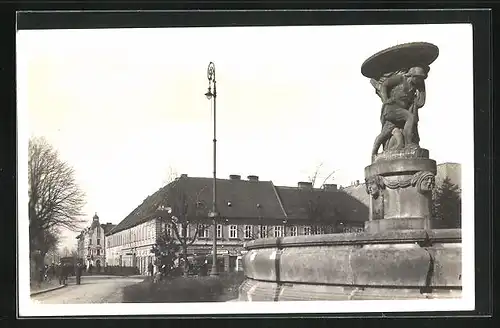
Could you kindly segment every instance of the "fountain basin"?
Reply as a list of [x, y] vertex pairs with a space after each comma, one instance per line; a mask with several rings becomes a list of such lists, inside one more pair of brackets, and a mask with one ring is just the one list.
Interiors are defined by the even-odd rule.
[[240, 287], [239, 301], [331, 300], [369, 299], [373, 300], [386, 299], [461, 298], [461, 229], [417, 230], [386, 231], [375, 233], [353, 233], [259, 239], [244, 245], [248, 251], [243, 258], [243, 265], [246, 279]]

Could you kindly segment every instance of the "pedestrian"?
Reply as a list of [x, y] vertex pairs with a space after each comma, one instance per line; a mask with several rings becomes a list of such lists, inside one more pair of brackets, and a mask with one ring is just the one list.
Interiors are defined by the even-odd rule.
[[93, 266], [92, 263], [89, 263], [89, 270], [88, 270], [90, 275], [92, 275], [92, 270]]
[[49, 281], [53, 281], [51, 280], [54, 279], [56, 275], [55, 270], [55, 264], [53, 263], [52, 262], [49, 268], [49, 272], [48, 277], [49, 275]]
[[62, 285], [66, 285], [66, 282], [68, 274], [68, 266], [66, 264], [62, 264], [61, 267], [61, 283]]
[[63, 274], [62, 270], [63, 270], [61, 263], [58, 263], [56, 267], [56, 275], [58, 279], [60, 285], [64, 284], [63, 283]]
[[81, 284], [81, 280], [82, 272], [83, 269], [81, 264], [82, 263], [78, 262], [76, 268], [76, 284], [79, 285]]
[[148, 271], [150, 276], [153, 277], [153, 276], [154, 267], [151, 261], [148, 265]]

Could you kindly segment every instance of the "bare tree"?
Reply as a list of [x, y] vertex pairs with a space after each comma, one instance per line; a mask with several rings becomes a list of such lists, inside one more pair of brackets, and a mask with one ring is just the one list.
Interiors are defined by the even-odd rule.
[[[308, 177], [309, 182], [311, 182], [314, 189], [316, 186], [316, 184], [320, 176], [321, 169], [323, 165], [323, 163], [320, 163], [316, 168], [312, 175]], [[324, 177], [321, 185], [327, 184], [328, 180], [333, 179], [333, 174], [334, 176], [335, 171], [332, 171]]]
[[37, 138], [29, 140], [28, 176], [29, 194], [30, 250], [39, 252], [45, 255], [57, 238], [59, 228], [64, 228], [77, 232], [84, 221], [80, 218], [83, 214], [82, 209], [85, 203], [84, 199], [85, 195], [80, 189], [75, 180], [73, 168], [59, 158], [58, 152], [43, 138]]
[[[178, 183], [178, 178], [170, 183], [167, 195], [166, 206], [162, 206], [162, 211], [167, 213], [160, 216], [163, 221], [173, 232], [172, 237], [182, 250], [182, 257], [184, 260], [184, 275], [188, 275], [188, 247], [194, 244], [201, 232], [207, 228], [206, 224], [200, 223], [195, 219], [202, 217], [208, 217], [208, 209], [203, 202], [200, 202], [200, 194], [209, 186], [205, 186], [193, 196], [187, 194]], [[194, 235], [187, 234], [194, 225]]]
[[[302, 191], [308, 193], [307, 201], [304, 205], [309, 220], [312, 224], [312, 229], [313, 234], [318, 234], [319, 230], [319, 225], [322, 225], [323, 221], [328, 210], [328, 205], [325, 200], [323, 196], [317, 189], [315, 190], [320, 174], [323, 163], [320, 163], [316, 168], [312, 175], [309, 178], [309, 182], [311, 182], [312, 186], [311, 190], [307, 190]], [[321, 186], [325, 185], [329, 180], [333, 178], [335, 171], [332, 171], [324, 177]]]
[[166, 177], [163, 182], [163, 185], [166, 185], [176, 180], [179, 176], [178, 172], [173, 166], [169, 166], [167, 170]]
[[45, 255], [50, 252], [56, 252], [59, 246], [60, 242], [60, 232], [55, 229], [51, 229], [49, 230], [45, 230], [39, 237], [37, 241], [37, 250], [39, 251], [42, 258], [45, 258]]

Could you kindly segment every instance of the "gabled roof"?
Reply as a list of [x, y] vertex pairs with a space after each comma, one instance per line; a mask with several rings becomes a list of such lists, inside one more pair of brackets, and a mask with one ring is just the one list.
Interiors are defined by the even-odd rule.
[[370, 196], [367, 192], [365, 183], [359, 183], [361, 184], [356, 184], [344, 187], [342, 191], [350, 195], [355, 199], [357, 199], [360, 203], [364, 204], [367, 208], [369, 207], [370, 197]]
[[355, 221], [362, 222], [368, 220], [368, 207], [348, 194], [338, 190], [328, 190], [316, 188], [304, 188], [304, 189], [293, 187], [276, 187], [276, 188], [289, 219], [292, 220], [307, 220], [311, 218], [310, 206], [316, 207], [320, 205], [321, 217], [327, 221]]
[[[225, 179], [217, 179], [217, 209], [221, 217], [234, 218], [257, 218], [282, 220], [286, 217], [271, 181], [257, 181]], [[188, 207], [188, 215], [208, 218], [206, 213], [212, 209], [213, 182], [211, 178], [190, 177], [182, 176], [147, 198], [121, 222], [107, 234], [113, 234], [139, 224], [152, 218], [157, 208], [162, 205], [173, 207], [174, 198], [179, 191], [186, 195], [188, 204], [196, 205]], [[205, 214], [200, 216], [200, 212]]]
[[[308, 189], [302, 189], [294, 187], [275, 187], [271, 181], [254, 181], [234, 179], [217, 179], [217, 210], [222, 218], [240, 219], [249, 218], [260, 218], [268, 220], [301, 219], [310, 219], [308, 208], [310, 200], [316, 201], [324, 207], [323, 216], [331, 220], [352, 221], [362, 222], [368, 220], [368, 205], [349, 193], [340, 190]], [[148, 197], [117, 225], [104, 234], [109, 235], [125, 230], [142, 223], [155, 217], [160, 206], [169, 207], [175, 207], [176, 199], [180, 194], [185, 195], [188, 206], [188, 217], [195, 217], [209, 220], [207, 213], [212, 209], [213, 180], [211, 178], [182, 176]], [[362, 191], [366, 194], [363, 186]]]
[[103, 229], [104, 230], [104, 234], [106, 234], [110, 231], [115, 227], [117, 226], [114, 224], [106, 223], [108, 224], [101, 224], [101, 226]]

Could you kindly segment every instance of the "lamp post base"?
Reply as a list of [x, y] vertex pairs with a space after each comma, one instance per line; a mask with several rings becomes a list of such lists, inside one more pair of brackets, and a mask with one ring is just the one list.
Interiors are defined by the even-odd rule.
[[212, 265], [211, 272], [210, 271], [210, 276], [218, 276], [219, 274], [217, 268], [217, 266], [216, 265]]

